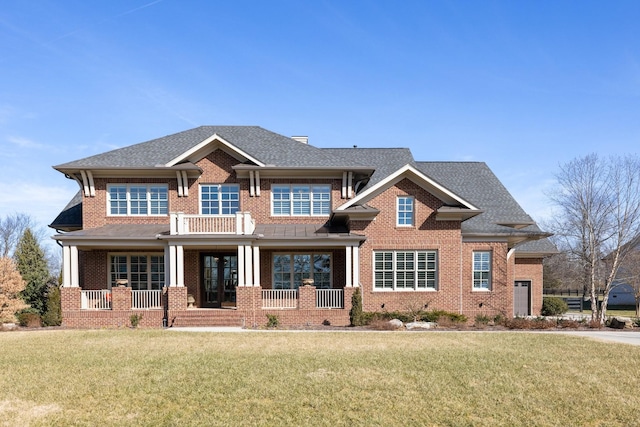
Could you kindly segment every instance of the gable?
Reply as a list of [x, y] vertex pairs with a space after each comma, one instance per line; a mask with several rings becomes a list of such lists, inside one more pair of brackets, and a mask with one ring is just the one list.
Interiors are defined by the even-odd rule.
[[177, 164], [187, 162], [195, 164], [216, 150], [221, 150], [236, 159], [238, 163], [250, 162], [258, 166], [266, 166], [261, 162], [252, 156], [234, 145], [230, 143], [216, 133], [213, 135], [176, 157], [170, 160], [165, 166], [171, 167]]

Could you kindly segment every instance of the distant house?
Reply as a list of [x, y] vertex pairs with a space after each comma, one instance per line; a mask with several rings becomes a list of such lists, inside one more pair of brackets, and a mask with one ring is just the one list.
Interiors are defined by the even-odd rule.
[[50, 226], [59, 232], [53, 237], [63, 246], [62, 324], [73, 328], [128, 325], [131, 315], [140, 314], [142, 326], [201, 325], [264, 325], [268, 314], [277, 315], [281, 325], [329, 324], [348, 325], [353, 291], [361, 288], [364, 311], [404, 310], [428, 307], [468, 315], [538, 315], [542, 305], [542, 259], [554, 250], [547, 236], [522, 209], [484, 162], [417, 162], [406, 148], [316, 148], [303, 137], [287, 137], [254, 126], [204, 126], [56, 166], [56, 170], [77, 182], [80, 190]]

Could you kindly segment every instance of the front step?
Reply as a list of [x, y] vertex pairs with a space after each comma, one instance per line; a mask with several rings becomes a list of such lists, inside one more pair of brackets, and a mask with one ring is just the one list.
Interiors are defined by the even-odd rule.
[[188, 327], [207, 326], [211, 327], [222, 326], [239, 326], [244, 327], [244, 314], [235, 310], [227, 309], [189, 309], [189, 310], [169, 312], [168, 326], [179, 327]]

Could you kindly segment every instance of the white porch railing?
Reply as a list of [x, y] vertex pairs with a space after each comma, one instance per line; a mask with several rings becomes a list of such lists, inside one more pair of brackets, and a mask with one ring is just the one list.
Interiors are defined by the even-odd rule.
[[262, 309], [296, 309], [298, 306], [298, 291], [294, 289], [267, 289], [262, 291]]
[[132, 309], [162, 309], [162, 290], [131, 290], [132, 300]]
[[181, 212], [169, 214], [171, 223], [170, 230], [171, 235], [200, 234], [234, 234], [243, 235], [252, 234], [255, 229], [255, 221], [248, 212], [239, 212], [233, 215], [188, 215]]
[[107, 289], [103, 289], [101, 290], [81, 290], [81, 309], [109, 310], [111, 309], [111, 291]]
[[339, 309], [344, 308], [344, 293], [342, 289], [316, 289], [316, 308]]

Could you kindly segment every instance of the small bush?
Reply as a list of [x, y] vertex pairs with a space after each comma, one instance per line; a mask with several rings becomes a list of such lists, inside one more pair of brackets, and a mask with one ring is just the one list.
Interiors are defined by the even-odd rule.
[[390, 321], [385, 319], [376, 319], [371, 321], [368, 325], [371, 329], [378, 330], [396, 330], [400, 328], [390, 323]]
[[269, 328], [277, 328], [279, 325], [279, 319], [277, 315], [271, 314], [266, 314], [267, 320], [268, 318], [266, 327]]
[[592, 329], [602, 329], [603, 327], [602, 323], [598, 320], [590, 320], [587, 322], [587, 326]]
[[138, 327], [140, 322], [142, 319], [143, 315], [141, 314], [132, 314], [130, 317], [130, 321], [131, 327], [135, 329], [136, 328]]
[[22, 310], [16, 314], [16, 317], [20, 326], [27, 327], [31, 328], [42, 327], [42, 321], [41, 317], [39, 313], [36, 309], [32, 308], [28, 308]]
[[565, 329], [576, 329], [580, 327], [582, 323], [578, 321], [573, 319], [558, 319], [557, 323], [557, 327]]
[[568, 306], [565, 300], [559, 297], [543, 297], [543, 303], [541, 313], [544, 316], [556, 316], [564, 314], [568, 311]]
[[510, 329], [529, 330], [537, 330], [552, 329], [556, 327], [556, 322], [549, 321], [541, 317], [532, 319], [528, 318], [516, 317], [512, 319], [506, 319], [503, 323], [504, 326]]
[[477, 316], [476, 314], [474, 325], [477, 327], [486, 327], [490, 321], [490, 317], [485, 314], [478, 314]]
[[60, 288], [56, 285], [52, 285], [54, 286], [50, 286], [47, 297], [46, 311], [42, 318], [43, 324], [46, 326], [59, 326], [62, 322]]
[[357, 289], [356, 287], [352, 297], [352, 305], [351, 309], [349, 313], [351, 326], [362, 326], [366, 324], [362, 307], [362, 298], [359, 286]]
[[634, 326], [636, 327], [640, 327], [640, 318], [634, 318], [633, 321]]

